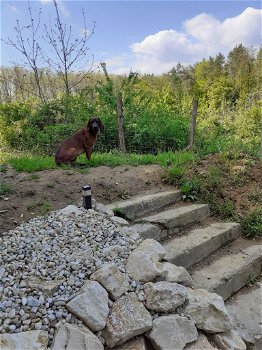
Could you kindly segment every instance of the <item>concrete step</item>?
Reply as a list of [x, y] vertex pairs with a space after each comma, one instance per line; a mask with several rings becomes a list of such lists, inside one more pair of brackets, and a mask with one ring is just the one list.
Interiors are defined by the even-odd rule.
[[168, 191], [162, 192], [148, 195], [135, 197], [131, 199], [123, 201], [116, 202], [106, 206], [107, 208], [112, 210], [116, 208], [120, 210], [129, 220], [133, 220], [138, 217], [163, 208], [168, 205], [173, 204], [181, 200], [181, 190], [170, 190]]
[[244, 287], [238, 292], [227, 300], [225, 303], [229, 314], [232, 318], [234, 329], [240, 336], [248, 346], [248, 349], [257, 350], [262, 350], [262, 321], [261, 317], [262, 303], [262, 278], [257, 282], [252, 286]]
[[205, 289], [211, 292], [214, 292], [222, 296], [224, 300], [225, 300], [235, 293], [246, 284], [251, 275], [253, 277], [260, 275], [262, 266], [262, 241], [254, 243], [240, 238], [231, 244], [231, 248], [224, 249], [223, 254], [221, 257], [218, 250], [217, 256], [212, 256], [201, 263], [191, 271], [191, 276], [193, 280], [193, 284], [194, 288], [198, 288]]
[[232, 222], [228, 223], [217, 222], [209, 225], [207, 227], [194, 229], [183, 236], [173, 238], [171, 241], [163, 244], [167, 253], [164, 259], [170, 263], [187, 268], [200, 261], [227, 243], [231, 242], [241, 235], [241, 228], [240, 224]]
[[192, 205], [181, 206], [149, 216], [142, 219], [144, 222], [148, 222], [154, 224], [158, 224], [167, 229], [171, 229], [176, 228], [197, 222], [200, 222], [207, 218], [210, 214], [209, 206], [205, 204], [190, 204]]

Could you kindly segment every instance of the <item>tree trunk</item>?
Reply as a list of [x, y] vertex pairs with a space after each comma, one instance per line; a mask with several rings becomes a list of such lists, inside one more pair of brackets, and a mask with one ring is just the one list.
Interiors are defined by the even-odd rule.
[[193, 150], [194, 141], [195, 137], [196, 123], [197, 114], [198, 104], [198, 100], [194, 99], [193, 101], [193, 105], [192, 116], [190, 128], [190, 136], [188, 149], [191, 151]]
[[123, 106], [122, 97], [120, 93], [117, 98], [117, 110], [118, 122], [118, 126], [119, 144], [120, 152], [125, 153], [126, 153], [125, 139], [124, 135], [123, 120]]

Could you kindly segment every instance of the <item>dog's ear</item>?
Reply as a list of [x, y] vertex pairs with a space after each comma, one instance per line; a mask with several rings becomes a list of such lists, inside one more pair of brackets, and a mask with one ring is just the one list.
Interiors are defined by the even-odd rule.
[[90, 130], [91, 130], [91, 125], [92, 127], [91, 123], [92, 119], [91, 117], [88, 121], [87, 125], [87, 129]]
[[101, 120], [102, 119], [98, 118], [99, 119], [100, 129], [102, 133], [104, 130], [104, 125]]

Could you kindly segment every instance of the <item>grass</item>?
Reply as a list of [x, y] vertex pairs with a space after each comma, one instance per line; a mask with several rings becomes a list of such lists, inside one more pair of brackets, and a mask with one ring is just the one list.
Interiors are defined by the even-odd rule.
[[0, 195], [2, 196], [6, 195], [12, 191], [12, 188], [10, 184], [3, 182], [1, 182], [0, 185]]
[[[177, 167], [192, 161], [196, 158], [196, 155], [190, 152], [170, 152], [160, 153], [156, 155], [146, 154], [122, 154], [119, 152], [112, 152], [108, 153], [94, 153], [91, 160], [87, 161], [83, 155], [78, 158], [78, 162], [87, 165], [84, 169], [82, 165], [77, 168], [77, 163], [72, 167], [65, 165], [61, 169], [77, 169], [82, 172], [86, 172], [86, 168], [97, 167], [102, 165], [112, 167], [124, 165], [129, 165], [136, 166], [140, 165], [157, 164], [164, 167], [170, 165]], [[25, 154], [27, 155], [13, 156], [10, 153], [9, 158], [7, 155], [5, 162], [11, 164], [16, 171], [21, 172], [35, 172], [44, 170], [57, 168], [53, 157], [49, 156], [45, 157], [31, 155]]]
[[258, 237], [262, 237], [262, 209], [258, 210], [256, 210], [251, 213], [245, 217], [241, 220], [241, 224], [242, 226], [243, 232], [247, 237], [252, 238]]

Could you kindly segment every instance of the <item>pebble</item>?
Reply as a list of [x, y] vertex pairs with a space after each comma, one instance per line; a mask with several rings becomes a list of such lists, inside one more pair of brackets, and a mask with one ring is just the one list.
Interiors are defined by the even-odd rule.
[[[18, 332], [32, 329], [41, 330], [47, 330], [49, 335], [49, 346], [54, 334], [54, 329], [66, 322], [82, 325], [82, 321], [78, 320], [70, 314], [66, 308], [66, 303], [75, 297], [84, 283], [99, 267], [109, 262], [114, 264], [125, 274], [125, 263], [128, 255], [140, 242], [126, 233], [124, 229], [117, 221], [111, 220], [110, 216], [101, 212], [79, 208], [79, 215], [73, 215], [59, 211], [54, 211], [43, 217], [37, 217], [3, 234], [1, 245], [1, 256], [3, 260], [0, 268], [1, 280], [3, 284], [0, 288], [1, 296], [0, 311], [3, 311], [3, 320], [0, 326], [2, 332]], [[47, 287], [49, 282], [54, 282], [54, 289]], [[137, 285], [136, 281], [132, 285], [135, 291]], [[108, 304], [112, 307], [112, 300]]]

